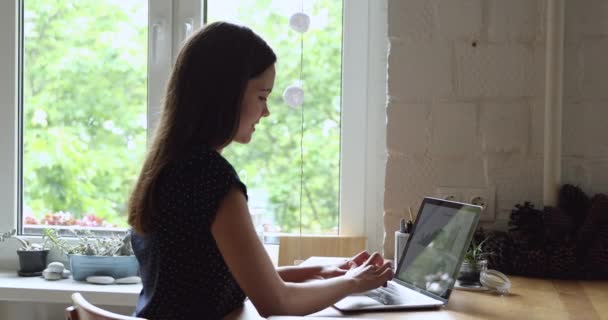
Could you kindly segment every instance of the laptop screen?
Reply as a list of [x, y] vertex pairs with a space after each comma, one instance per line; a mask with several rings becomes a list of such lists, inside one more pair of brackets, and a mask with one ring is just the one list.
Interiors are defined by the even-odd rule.
[[426, 198], [418, 214], [412, 234], [408, 242], [405, 253], [399, 264], [396, 278], [402, 281], [443, 298], [448, 299], [454, 283], [462, 260], [478, 222], [480, 211], [479, 207], [439, 200]]

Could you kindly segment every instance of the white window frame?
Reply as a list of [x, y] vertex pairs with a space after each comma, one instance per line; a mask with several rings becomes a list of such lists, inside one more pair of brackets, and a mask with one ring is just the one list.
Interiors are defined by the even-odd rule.
[[[344, 0], [343, 30], [343, 43], [340, 178], [340, 235], [363, 235], [368, 237], [368, 250], [381, 250], [383, 234], [382, 212], [386, 155], [386, 116], [385, 112], [386, 96], [386, 68], [388, 41], [386, 30], [387, 16], [387, 0], [374, 1], [362, 0]], [[0, 178], [0, 231], [6, 231], [17, 227], [18, 197], [18, 117], [19, 94], [17, 85], [18, 77], [18, 0], [0, 1]], [[190, 27], [195, 28], [201, 26], [201, 0], [149, 0], [148, 129], [149, 138], [158, 119], [162, 94], [178, 49]], [[6, 260], [15, 263], [14, 246], [2, 244], [0, 248], [0, 268], [4, 268]]]

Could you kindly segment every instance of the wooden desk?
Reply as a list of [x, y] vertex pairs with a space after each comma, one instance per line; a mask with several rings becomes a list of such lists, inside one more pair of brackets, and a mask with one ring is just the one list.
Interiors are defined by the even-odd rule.
[[[437, 310], [357, 313], [344, 314], [333, 308], [328, 308], [312, 315], [318, 317], [336, 317], [386, 319], [501, 319], [507, 320], [548, 319], [608, 319], [608, 281], [575, 281], [553, 280], [518, 277], [510, 277], [512, 284], [511, 294], [504, 296], [489, 293], [454, 290], [446, 307]], [[262, 319], [249, 300], [242, 309], [237, 311], [230, 315], [227, 319], [252, 320]]]

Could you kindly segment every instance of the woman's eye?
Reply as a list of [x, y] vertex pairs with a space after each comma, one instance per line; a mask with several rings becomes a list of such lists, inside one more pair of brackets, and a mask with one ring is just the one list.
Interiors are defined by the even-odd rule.
[[267, 97], [260, 96], [259, 99], [262, 101], [266, 102], [267, 101]]

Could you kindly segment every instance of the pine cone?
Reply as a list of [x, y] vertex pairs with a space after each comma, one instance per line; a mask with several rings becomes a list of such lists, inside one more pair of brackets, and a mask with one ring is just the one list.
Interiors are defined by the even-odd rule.
[[598, 194], [593, 197], [591, 201], [591, 205], [588, 211], [585, 221], [578, 232], [577, 239], [577, 255], [580, 263], [584, 261], [588, 250], [594, 242], [594, 238], [596, 238], [598, 231], [605, 228], [604, 226], [608, 224], [608, 196], [602, 194]]
[[544, 224], [546, 228], [547, 232], [548, 240], [554, 242], [560, 243], [564, 241], [568, 241], [570, 237], [571, 233], [572, 223], [572, 219], [563, 209], [551, 207], [545, 207], [544, 220]]
[[548, 251], [549, 258], [548, 271], [548, 276], [555, 278], [566, 279], [571, 279], [576, 277], [576, 275], [580, 274], [578, 268], [579, 265], [576, 258], [576, 246], [572, 243], [565, 243], [563, 242], [558, 245], [551, 247]]
[[516, 252], [513, 256], [512, 265], [512, 273], [517, 275], [530, 276], [546, 276], [548, 263], [548, 259], [546, 254], [543, 250], [535, 249], [530, 250], [520, 249], [516, 248]]
[[598, 232], [591, 246], [589, 247], [585, 261], [585, 268], [589, 278], [598, 279], [608, 279], [608, 226], [603, 226]]
[[512, 239], [504, 232], [492, 232], [488, 239], [484, 244], [484, 250], [492, 254], [488, 256], [488, 268], [494, 269], [510, 275], [512, 271], [511, 263], [514, 245]]
[[529, 267], [529, 271], [531, 275], [540, 276], [545, 276], [548, 270], [549, 261], [546, 253], [542, 250], [539, 249], [529, 250], [528, 256], [528, 260], [530, 265]]
[[529, 202], [525, 202], [523, 206], [518, 204], [515, 207], [512, 211], [510, 216], [509, 227], [510, 225], [509, 233], [516, 245], [521, 246], [527, 249], [532, 248], [537, 249], [542, 247], [546, 239], [546, 232], [543, 221], [543, 212], [534, 208], [534, 206]]
[[590, 199], [579, 187], [569, 184], [565, 184], [560, 189], [558, 197], [558, 207], [564, 210], [573, 220], [573, 226], [575, 230], [579, 228], [584, 221], [590, 205]]

